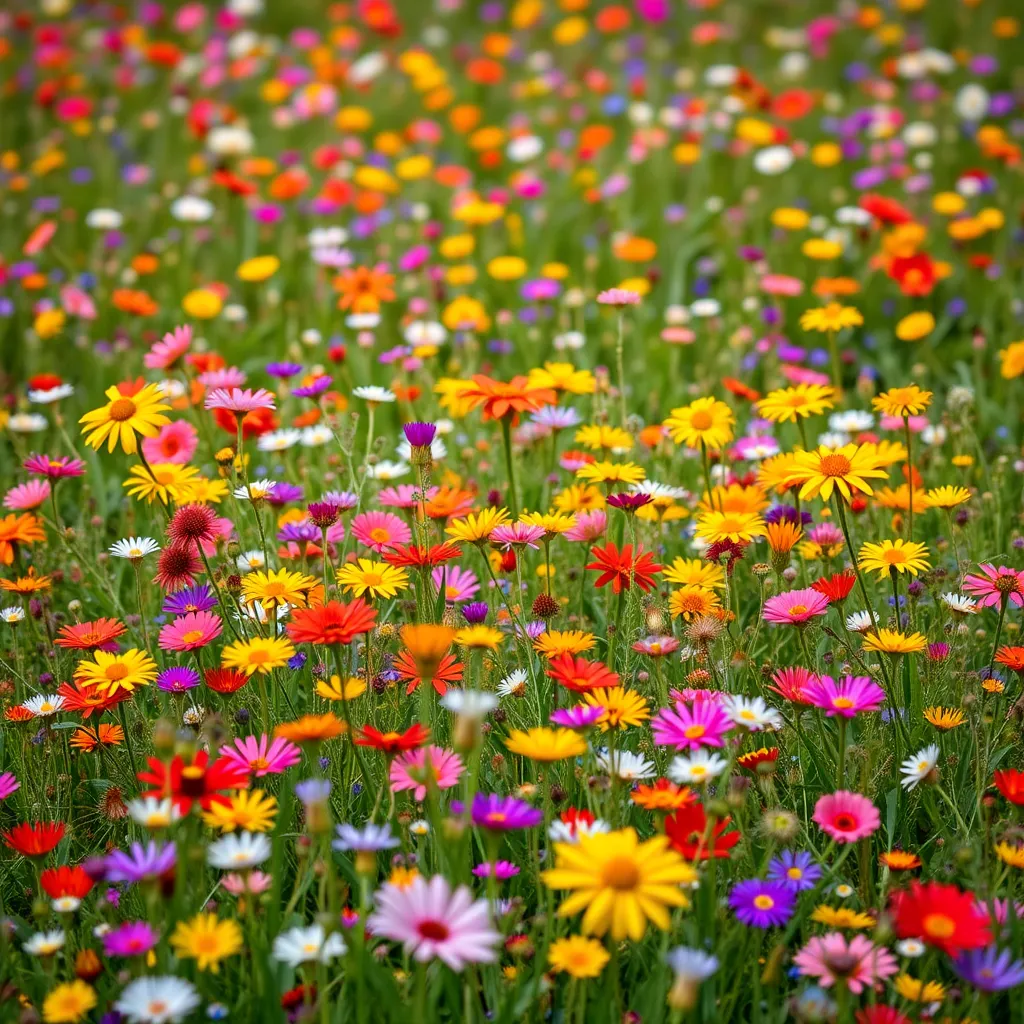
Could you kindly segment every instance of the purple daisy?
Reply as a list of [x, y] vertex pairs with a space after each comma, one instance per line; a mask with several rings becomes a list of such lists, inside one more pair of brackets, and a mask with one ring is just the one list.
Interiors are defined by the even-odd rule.
[[520, 868], [511, 862], [504, 860], [499, 860], [495, 862], [485, 862], [474, 867], [472, 873], [477, 877], [483, 878], [492, 876], [501, 881], [514, 877], [520, 873]]
[[1024, 961], [1012, 959], [1012, 955], [1009, 949], [1000, 950], [995, 944], [986, 948], [969, 950], [962, 953], [954, 959], [953, 964], [956, 973], [973, 986], [985, 992], [1001, 991], [1024, 983]]
[[132, 843], [129, 852], [116, 850], [106, 858], [105, 867], [106, 881], [135, 883], [158, 879], [174, 869], [176, 861], [176, 849], [173, 843], [161, 845], [151, 839], [145, 846], [137, 842]]
[[492, 794], [488, 795], [477, 793], [473, 801], [471, 815], [474, 824], [495, 831], [506, 831], [516, 829], [533, 827], [541, 823], [543, 816], [541, 811], [514, 797]]
[[266, 371], [270, 376], [282, 379], [287, 379], [301, 372], [303, 368], [301, 364], [293, 362], [273, 362], [266, 365]]
[[595, 724], [606, 711], [601, 705], [580, 704], [567, 709], [558, 709], [550, 714], [550, 721], [557, 725], [572, 729], [585, 729]]
[[333, 378], [328, 375], [321, 375], [308, 384], [292, 389], [292, 395], [301, 398], [315, 398], [326, 392], [333, 382]]
[[822, 875], [822, 869], [814, 863], [810, 853], [803, 851], [795, 852], [787, 850], [770, 862], [767, 873], [767, 880], [775, 882], [779, 882], [797, 892], [812, 890]]
[[217, 598], [208, 584], [199, 584], [170, 594], [165, 598], [162, 608], [163, 613], [176, 616], [211, 610], [217, 606]]
[[736, 884], [730, 893], [728, 901], [738, 920], [745, 925], [762, 928], [784, 925], [789, 919], [793, 912], [796, 895], [794, 890], [779, 882], [750, 879]]
[[161, 691], [178, 694], [183, 693], [199, 685], [200, 677], [197, 671], [189, 666], [174, 666], [160, 672], [157, 677], [157, 686]]

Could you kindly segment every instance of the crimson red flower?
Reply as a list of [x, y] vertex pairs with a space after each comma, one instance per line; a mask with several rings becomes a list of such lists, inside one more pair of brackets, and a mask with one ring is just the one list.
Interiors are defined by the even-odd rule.
[[582, 657], [574, 657], [568, 653], [563, 653], [550, 660], [547, 675], [561, 685], [574, 692], [582, 693], [599, 688], [613, 687], [619, 684], [619, 675], [606, 667], [603, 663], [590, 661]]
[[674, 848], [689, 860], [730, 859], [730, 851], [741, 839], [739, 831], [730, 828], [731, 818], [717, 819], [711, 831], [711, 836], [707, 837], [707, 819], [703, 804], [696, 802], [681, 809], [665, 819], [665, 830]]
[[[446, 693], [449, 684], [461, 682], [463, 678], [463, 664], [458, 662], [455, 654], [449, 652], [443, 656], [431, 681], [433, 687], [438, 694], [442, 696]], [[393, 666], [400, 679], [407, 682], [407, 694], [412, 693], [420, 683], [420, 677], [414, 660], [409, 650], [402, 650], [395, 660]]]
[[856, 582], [856, 574], [849, 572], [834, 573], [828, 578], [823, 577], [811, 584], [811, 588], [825, 596], [832, 603], [840, 603], [848, 597]]
[[193, 545], [182, 543], [172, 543], [161, 551], [158, 561], [158, 571], [154, 580], [161, 588], [169, 592], [175, 592], [194, 583], [195, 577], [202, 571], [202, 564], [196, 554]]
[[209, 506], [193, 503], [178, 507], [168, 523], [167, 532], [173, 542], [188, 544], [212, 541], [215, 537], [216, 514]]
[[391, 757], [399, 753], [418, 748], [428, 741], [430, 734], [430, 730], [417, 723], [401, 733], [391, 731], [383, 733], [371, 726], [363, 726], [354, 741], [358, 745], [371, 747], [382, 752]]
[[869, 193], [862, 196], [859, 201], [859, 206], [870, 214], [877, 220], [885, 224], [904, 224], [913, 221], [913, 215], [896, 200], [873, 193]]
[[232, 668], [208, 668], [205, 673], [206, 685], [215, 693], [234, 693], [242, 688], [249, 681], [249, 677], [243, 672], [239, 672]]
[[43, 871], [40, 877], [40, 884], [44, 891], [53, 899], [70, 896], [80, 899], [87, 895], [93, 886], [93, 881], [81, 866], [70, 867], [65, 865], [55, 868], [51, 868]]
[[1024, 772], [1013, 769], [994, 771], [994, 783], [1001, 795], [1015, 805], [1024, 806]]
[[122, 688], [106, 693], [98, 692], [95, 686], [81, 684], [77, 682], [63, 682], [58, 688], [57, 693], [64, 698], [63, 711], [76, 711], [81, 713], [83, 720], [87, 720], [94, 714], [101, 714], [125, 700], [131, 699], [132, 693]]
[[62, 627], [54, 642], [58, 647], [82, 650], [102, 649], [107, 651], [116, 649], [115, 639], [126, 632], [126, 626], [115, 618], [102, 618], [95, 620]]
[[397, 567], [412, 567], [416, 568], [431, 567], [443, 564], [450, 560], [461, 556], [461, 549], [453, 543], [447, 542], [426, 548], [415, 544], [406, 545], [398, 544], [392, 545], [392, 550], [384, 553], [383, 557], [386, 562]]
[[295, 609], [292, 613], [292, 620], [286, 627], [290, 639], [296, 643], [309, 643], [325, 645], [336, 645], [349, 644], [357, 637], [370, 631], [374, 627], [377, 610], [360, 597], [349, 603], [332, 600], [321, 606], [305, 609]]
[[904, 295], [921, 297], [929, 295], [935, 287], [937, 276], [935, 264], [926, 253], [919, 252], [910, 256], [893, 258], [886, 269], [889, 277], [895, 281]]
[[611, 582], [615, 594], [624, 589], [628, 590], [634, 582], [644, 592], [650, 591], [654, 584], [654, 575], [661, 571], [662, 566], [655, 563], [651, 554], [638, 546], [635, 559], [632, 544], [625, 544], [620, 550], [613, 542], [608, 542], [604, 547], [594, 546], [591, 551], [595, 561], [586, 565], [586, 569], [593, 569], [601, 573], [594, 585], [600, 588]]
[[893, 1007], [882, 1005], [875, 1005], [859, 1010], [855, 1015], [856, 1024], [912, 1024], [911, 1019]]
[[188, 764], [181, 755], [175, 755], [168, 765], [156, 758], [148, 758], [149, 771], [137, 773], [138, 780], [156, 787], [140, 794], [142, 798], [151, 796], [157, 798], [171, 797], [178, 810], [186, 815], [196, 802], [204, 810], [209, 810], [213, 803], [227, 804], [229, 799], [221, 794], [226, 790], [247, 789], [249, 785], [248, 771], [229, 758], [221, 757], [211, 764], [207, 751], [199, 751]]
[[[242, 420], [242, 428], [243, 440], [258, 437], [275, 429], [279, 422], [273, 410], [265, 408], [260, 408], [247, 413]], [[237, 432], [235, 414], [227, 409], [220, 408], [213, 410], [214, 417], [218, 426], [227, 433], [234, 437]]]
[[64, 836], [66, 825], [61, 822], [24, 822], [3, 833], [3, 838], [7, 846], [26, 857], [44, 857], [56, 847]]
[[948, 955], [956, 956], [963, 951], [987, 946], [993, 941], [987, 915], [979, 909], [974, 895], [953, 885], [931, 882], [923, 884], [914, 880], [909, 889], [894, 893], [890, 902], [890, 911], [894, 919], [896, 932], [900, 938], [917, 938], [940, 949]]

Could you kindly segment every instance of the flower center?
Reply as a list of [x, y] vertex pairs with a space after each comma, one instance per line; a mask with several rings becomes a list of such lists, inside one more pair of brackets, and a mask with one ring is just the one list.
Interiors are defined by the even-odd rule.
[[794, 617], [807, 614], [808, 608], [804, 605], [798, 605], [800, 604], [792, 606], [789, 610], [789, 614]]
[[710, 413], [704, 410], [700, 410], [692, 414], [691, 421], [693, 428], [700, 431], [704, 431], [711, 427], [713, 421]]
[[956, 924], [954, 920], [945, 914], [933, 913], [926, 916], [923, 923], [926, 934], [933, 938], [946, 939], [952, 936], [956, 930]]
[[795, 881], [799, 881], [803, 876], [802, 870], [798, 867], [793, 866], [787, 870], [787, 877]]
[[111, 681], [118, 681], [124, 679], [128, 674], [128, 669], [123, 663], [115, 663], [108, 666], [105, 672], [106, 678]]
[[852, 831], [856, 826], [856, 820], [850, 813], [840, 813], [835, 818], [833, 822], [834, 827], [842, 831]]
[[387, 542], [390, 538], [389, 531], [384, 528], [379, 527], [370, 531], [370, 536], [375, 542], [382, 543]]
[[375, 587], [380, 585], [383, 581], [379, 573], [366, 573], [363, 577], [363, 584], [367, 587]]
[[182, 637], [182, 641], [185, 643], [192, 643], [196, 642], [202, 638], [203, 632], [197, 629], [186, 632]]
[[444, 922], [433, 920], [426, 920], [419, 923], [418, 928], [418, 932], [422, 938], [437, 942], [446, 940], [450, 934], [450, 930]]
[[691, 740], [700, 738], [706, 734], [706, 726], [699, 724], [695, 724], [686, 728], [684, 732], [684, 737]]
[[109, 418], [117, 422], [123, 422], [132, 418], [137, 413], [137, 406], [131, 399], [122, 397], [112, 402], [108, 412]]
[[822, 474], [828, 477], [842, 477], [849, 473], [852, 467], [849, 459], [843, 455], [834, 453], [824, 456], [820, 461], [820, 470]]
[[634, 861], [626, 857], [617, 857], [608, 861], [604, 866], [601, 877], [605, 886], [620, 891], [629, 891], [635, 889], [640, 879], [640, 873]]
[[266, 770], [269, 766], [269, 762], [266, 758], [258, 757], [250, 761], [249, 766], [251, 770]]
[[836, 697], [833, 701], [833, 707], [840, 709], [845, 709], [854, 707], [854, 702], [848, 697]]
[[760, 894], [753, 899], [753, 902], [755, 907], [760, 910], [770, 910], [774, 905], [774, 901], [771, 896], [764, 894]]
[[265, 650], [255, 650], [249, 652], [248, 662], [253, 665], [259, 665], [267, 663], [270, 658], [270, 653]]

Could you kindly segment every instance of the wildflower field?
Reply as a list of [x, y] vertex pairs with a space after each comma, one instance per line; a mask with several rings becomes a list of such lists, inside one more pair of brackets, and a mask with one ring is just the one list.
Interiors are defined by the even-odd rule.
[[568, 1024], [1024, 1022], [1024, 700], [1024, 423], [1024, 88], [1020, 7], [1009, 0], [384, 0], [194, 3], [10, 0], [0, 12], [0, 1022], [546, 1022]]

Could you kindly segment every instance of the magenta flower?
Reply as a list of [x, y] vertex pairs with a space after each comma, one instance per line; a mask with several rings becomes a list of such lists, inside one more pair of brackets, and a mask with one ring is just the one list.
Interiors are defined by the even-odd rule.
[[877, 711], [885, 701], [886, 695], [883, 689], [869, 677], [857, 676], [846, 676], [837, 682], [830, 676], [811, 677], [804, 691], [807, 700], [814, 706], [825, 710], [827, 717], [841, 716], [847, 718], [853, 718], [859, 713]]
[[447, 880], [440, 874], [428, 880], [419, 875], [406, 888], [384, 885], [375, 895], [376, 910], [367, 921], [368, 930], [374, 935], [402, 943], [405, 953], [420, 963], [438, 958], [454, 971], [461, 971], [468, 963], [492, 963], [496, 957], [495, 948], [502, 936], [490, 925], [490, 908], [485, 900], [474, 901], [470, 890], [463, 885], [452, 891]]
[[421, 802], [426, 798], [428, 782], [432, 777], [434, 786], [439, 790], [448, 789], [456, 785], [464, 770], [463, 762], [459, 754], [434, 745], [403, 753], [392, 762], [389, 775], [392, 792], [412, 790], [415, 801]]
[[166, 333], [161, 341], [156, 342], [144, 357], [144, 364], [147, 369], [158, 369], [165, 370], [174, 366], [188, 350], [191, 344], [193, 334], [191, 326], [185, 325], [176, 327], [173, 332]]
[[259, 778], [269, 774], [280, 774], [299, 762], [301, 758], [301, 750], [294, 742], [281, 738], [270, 739], [265, 733], [258, 738], [253, 736], [235, 738], [233, 745], [223, 745], [218, 752], [239, 768]]
[[721, 748], [724, 742], [723, 734], [732, 728], [733, 724], [720, 703], [714, 700], [697, 700], [690, 704], [677, 705], [674, 709], [662, 708], [651, 722], [655, 744], [675, 747], [679, 750], [694, 750], [703, 747]]
[[371, 511], [358, 514], [351, 522], [351, 533], [361, 543], [379, 554], [395, 544], [407, 544], [411, 539], [411, 532], [407, 524], [394, 513], [379, 511]]
[[1024, 572], [1003, 566], [997, 568], [989, 563], [979, 565], [982, 575], [968, 575], [964, 577], [963, 588], [967, 593], [976, 598], [980, 607], [998, 607], [1003, 600], [1008, 600], [1016, 607], [1024, 607]]
[[45, 503], [50, 498], [51, 486], [48, 480], [33, 479], [13, 487], [6, 493], [3, 502], [4, 507], [16, 511], [26, 511], [34, 509]]
[[275, 409], [275, 403], [274, 397], [268, 390], [260, 388], [254, 391], [250, 389], [243, 390], [237, 387], [229, 388], [217, 388], [213, 390], [206, 396], [204, 406], [206, 410], [225, 409], [236, 414], [245, 414], [261, 409]]
[[159, 636], [159, 647], [163, 650], [179, 652], [196, 650], [202, 648], [221, 635], [223, 627], [221, 617], [209, 611], [186, 613], [162, 627]]
[[142, 444], [143, 455], [152, 464], [187, 464], [194, 454], [198, 446], [198, 433], [195, 427], [186, 420], [177, 420], [165, 424], [156, 436], [143, 439]]
[[606, 709], [602, 705], [579, 704], [567, 709], [557, 709], [550, 714], [550, 721], [555, 724], [567, 728], [580, 730], [585, 729], [595, 724], [605, 713]]
[[538, 542], [543, 538], [545, 531], [543, 527], [516, 522], [495, 527], [489, 535], [489, 539], [493, 545], [501, 547], [507, 550], [516, 546], [527, 546], [534, 549], [540, 548]]
[[822, 936], [813, 936], [794, 958], [794, 963], [802, 976], [815, 977], [823, 987], [828, 988], [837, 983], [844, 984], [853, 994], [859, 994], [867, 987], [896, 973], [899, 969], [896, 960], [887, 949], [877, 947], [864, 935], [854, 935], [848, 940], [838, 931]]
[[825, 614], [829, 606], [829, 601], [824, 595], [810, 588], [791, 591], [774, 596], [765, 601], [764, 610], [764, 621], [776, 624], [804, 625], [813, 618]]
[[57, 480], [69, 477], [75, 477], [83, 475], [85, 471], [85, 462], [80, 459], [65, 456], [54, 458], [40, 454], [32, 454], [23, 462], [23, 466], [27, 471], [36, 475], [44, 476], [51, 480]]
[[863, 795], [845, 790], [841, 790], [834, 793], [821, 796], [816, 803], [812, 820], [816, 822], [829, 837], [842, 844], [851, 843], [875, 833], [880, 824], [880, 815], [874, 803]]
[[0, 800], [5, 800], [20, 789], [20, 784], [15, 776], [12, 772], [4, 772], [0, 774]]
[[139, 956], [148, 953], [156, 944], [160, 935], [147, 921], [130, 921], [120, 925], [102, 936], [104, 951], [107, 956], [126, 957]]
[[478, 592], [480, 587], [477, 575], [470, 570], [463, 569], [458, 566], [451, 565], [435, 567], [432, 571], [431, 577], [435, 587], [439, 589], [444, 586], [445, 598], [448, 603], [455, 604], [471, 600]]
[[474, 876], [484, 878], [492, 876], [501, 881], [517, 876], [520, 872], [520, 868], [508, 860], [499, 860], [495, 862], [484, 862], [474, 867], [472, 872]]
[[568, 530], [563, 535], [567, 540], [583, 542], [589, 544], [603, 536], [607, 528], [607, 515], [602, 509], [593, 511], [576, 513], [575, 525]]
[[478, 793], [474, 797], [471, 812], [472, 823], [492, 831], [506, 831], [534, 827], [543, 821], [543, 813], [515, 797], [492, 794], [487, 795]]

